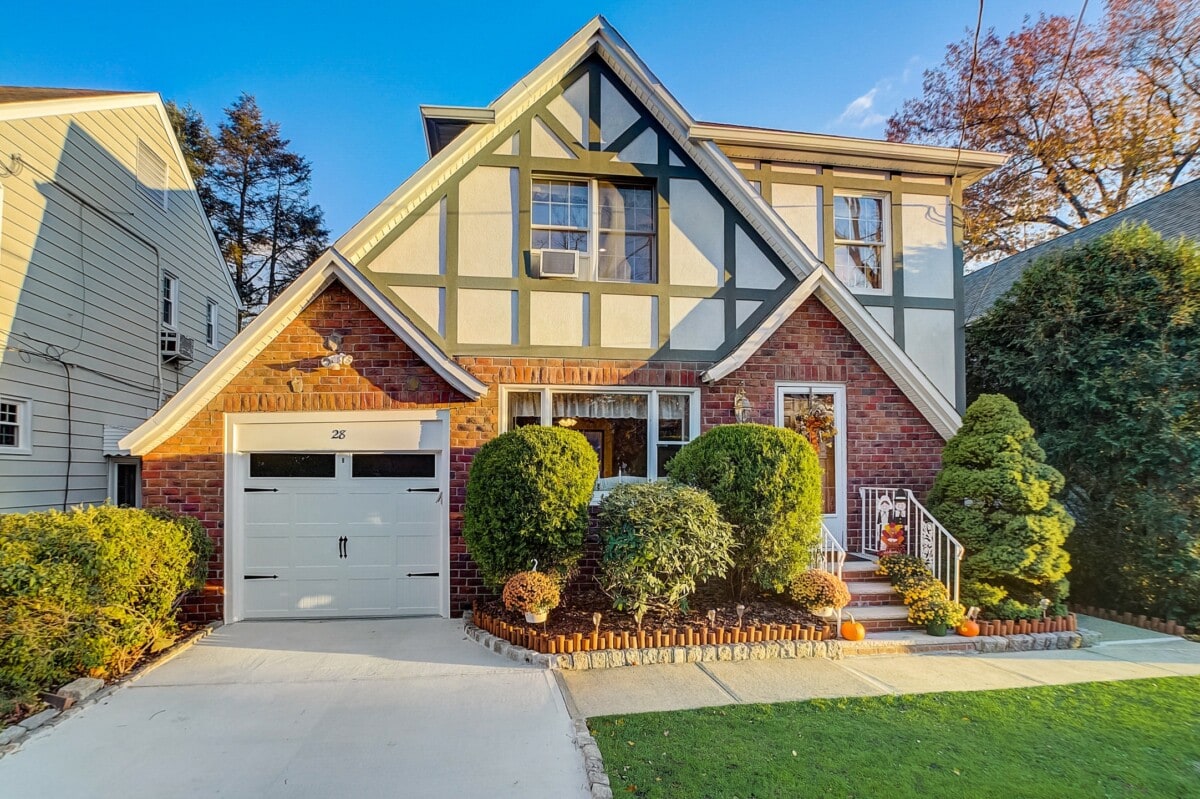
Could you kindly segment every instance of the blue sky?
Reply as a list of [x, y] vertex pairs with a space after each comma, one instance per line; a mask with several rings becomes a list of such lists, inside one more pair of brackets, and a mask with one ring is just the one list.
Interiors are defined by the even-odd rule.
[[[603, 13], [696, 119], [872, 137], [881, 136], [885, 117], [921, 88], [921, 71], [940, 62], [946, 45], [973, 30], [978, 5], [972, 0], [827, 0], [821, 3], [695, 0], [675, 2], [525, 3], [295, 2], [286, 3], [116, 4], [69, 0], [53, 4], [53, 19], [33, 3], [17, 3], [5, 11], [0, 53], [0, 83], [152, 91], [199, 108], [214, 127], [224, 107], [242, 91], [250, 92], [314, 168], [313, 197], [323, 208], [335, 239], [412, 173], [427, 158], [418, 104], [483, 105], [493, 100], [597, 13]], [[1077, 15], [1080, 0], [990, 0], [983, 21], [1004, 34], [1040, 12]]]

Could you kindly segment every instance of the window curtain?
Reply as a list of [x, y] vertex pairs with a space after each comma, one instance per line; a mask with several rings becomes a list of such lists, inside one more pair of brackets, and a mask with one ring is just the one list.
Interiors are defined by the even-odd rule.
[[597, 394], [575, 393], [552, 393], [552, 418], [569, 417], [586, 418], [643, 419], [647, 418], [647, 396], [638, 394]]

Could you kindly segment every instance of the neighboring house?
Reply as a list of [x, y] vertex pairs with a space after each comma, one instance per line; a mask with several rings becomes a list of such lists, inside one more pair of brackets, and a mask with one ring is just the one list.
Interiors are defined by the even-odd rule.
[[119, 447], [118, 440], [156, 411], [234, 336], [239, 303], [158, 94], [0, 86], [0, 513], [104, 502], [139, 505], [141, 489], [138, 459]]
[[310, 267], [176, 397], [123, 443], [144, 459], [147, 499], [201, 517], [219, 543], [207, 594], [190, 610], [201, 619], [459, 613], [484, 592], [461, 536], [465, 484], [472, 457], [482, 443], [521, 424], [558, 424], [584, 433], [602, 463], [598, 493], [620, 481], [654, 479], [677, 449], [709, 427], [743, 419], [800, 428], [811, 409], [832, 412], [837, 433], [823, 448], [826, 522], [834, 538], [865, 550], [859, 488], [878, 485], [927, 490], [939, 466], [941, 446], [958, 427], [962, 388], [960, 208], [961, 188], [1004, 162], [996, 154], [696, 123], [607, 22], [598, 17], [488, 108], [422, 108], [432, 158]]
[[968, 324], [986, 313], [1039, 257], [1059, 249], [1084, 243], [1114, 230], [1123, 224], [1139, 225], [1145, 223], [1168, 240], [1184, 237], [1200, 241], [1200, 180], [1193, 180], [1154, 197], [1126, 208], [1107, 217], [986, 266], [967, 274], [964, 281], [966, 320]]

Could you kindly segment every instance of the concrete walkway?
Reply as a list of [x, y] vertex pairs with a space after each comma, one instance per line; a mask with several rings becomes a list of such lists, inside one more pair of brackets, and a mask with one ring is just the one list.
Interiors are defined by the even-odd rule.
[[[721, 662], [617, 668], [606, 670], [561, 672], [560, 681], [576, 711], [584, 717], [682, 709], [740, 703], [765, 703], [851, 696], [996, 689], [1092, 681], [1200, 675], [1200, 644], [1104, 621], [1110, 642], [1083, 650], [1051, 650], [990, 654], [945, 653], [914, 655], [858, 657], [836, 661], [820, 659]], [[1101, 627], [1090, 619], [1080, 618], [1080, 627]]]
[[404, 620], [244, 623], [222, 628], [175, 659], [51, 729], [33, 733], [21, 750], [0, 760], [0, 795], [7, 797], [260, 797], [585, 797], [590, 795], [562, 696], [548, 671], [503, 660], [464, 637], [460, 620], [414, 619]]

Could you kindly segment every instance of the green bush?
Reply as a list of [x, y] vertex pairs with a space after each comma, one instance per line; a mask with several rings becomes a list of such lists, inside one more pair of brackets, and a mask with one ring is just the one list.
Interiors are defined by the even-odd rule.
[[739, 599], [750, 584], [779, 592], [808, 567], [810, 552], [819, 543], [821, 534], [821, 470], [815, 451], [805, 438], [791, 430], [756, 424], [737, 424], [714, 427], [681, 449], [666, 467], [672, 479], [707, 491], [719, 505], [723, 517], [733, 525], [738, 546], [728, 578], [731, 594]]
[[735, 545], [732, 527], [722, 519], [716, 503], [704, 491], [670, 482], [619, 485], [600, 502], [601, 533], [604, 545], [599, 582], [618, 610], [631, 610], [639, 620], [648, 609], [664, 610], [686, 609], [686, 600], [700, 582], [724, 575], [732, 562], [730, 552]]
[[1040, 613], [1039, 602], [1048, 598], [1055, 614], [1065, 612], [1069, 558], [1064, 545], [1074, 521], [1055, 497], [1063, 488], [1063, 476], [1044, 461], [1044, 453], [1035, 440], [1033, 430], [1012, 401], [1000, 395], [982, 395], [967, 409], [961, 430], [947, 443], [943, 453], [943, 466], [929, 495], [931, 513], [964, 545], [961, 592], [964, 603], [979, 606], [991, 618], [1019, 618]]
[[18, 696], [50, 688], [82, 674], [115, 676], [131, 668], [144, 653], [169, 645], [176, 635], [176, 611], [182, 596], [202, 583], [195, 521], [136, 509], [99, 506], [60, 511], [0, 515], [0, 690]]
[[588, 526], [589, 507], [599, 469], [597, 455], [582, 433], [557, 427], [527, 426], [503, 434], [483, 445], [472, 462], [467, 484], [463, 532], [469, 550], [487, 587], [500, 590], [509, 576], [530, 568], [536, 559], [540, 571], [566, 576], [582, 556], [584, 536]]

